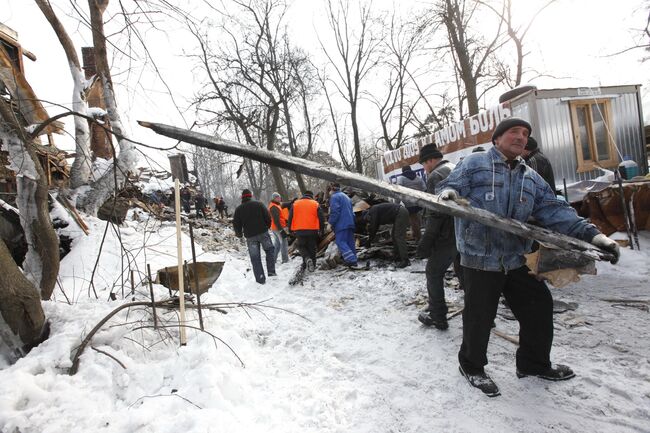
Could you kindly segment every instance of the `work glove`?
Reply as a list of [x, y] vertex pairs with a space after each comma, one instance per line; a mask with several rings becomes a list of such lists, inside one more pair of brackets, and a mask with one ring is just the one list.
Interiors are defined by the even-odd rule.
[[439, 198], [442, 200], [457, 200], [459, 197], [458, 193], [455, 190], [451, 189], [445, 189], [439, 194]]
[[591, 240], [591, 244], [592, 244], [605, 250], [612, 253], [615, 257], [609, 261], [613, 264], [617, 263], [620, 257], [620, 250], [619, 246], [617, 242], [600, 233]]

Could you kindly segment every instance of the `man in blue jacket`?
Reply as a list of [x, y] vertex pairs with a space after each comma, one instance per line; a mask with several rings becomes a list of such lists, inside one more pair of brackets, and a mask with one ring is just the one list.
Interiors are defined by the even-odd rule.
[[[459, 368], [470, 384], [490, 396], [499, 396], [498, 387], [484, 371], [487, 360], [486, 354], [491, 328], [496, 315], [500, 295], [503, 294], [520, 325], [519, 346], [516, 355], [516, 373], [518, 377], [534, 376], [553, 381], [569, 379], [576, 376], [568, 366], [551, 364], [550, 355], [553, 337], [553, 300], [547, 285], [529, 274], [524, 255], [531, 250], [532, 241], [470, 220], [455, 218], [456, 240], [463, 270], [465, 295], [463, 317], [463, 339], [459, 353]], [[594, 226], [578, 216], [573, 208], [563, 200], [558, 200], [548, 183], [538, 174], [524, 163], [521, 156], [531, 131], [530, 123], [520, 118], [507, 118], [498, 124], [492, 136], [494, 147], [486, 152], [473, 153], [465, 157], [450, 174], [436, 187], [441, 199], [454, 200], [463, 196], [472, 207], [484, 209], [501, 216], [525, 222], [532, 218], [541, 226], [588, 242], [614, 253], [613, 264], [618, 260], [619, 252], [617, 243], [599, 232]]]
[[356, 266], [357, 262], [356, 249], [354, 236], [355, 228], [355, 221], [351, 199], [346, 194], [341, 191], [339, 182], [331, 184], [331, 194], [329, 202], [329, 217], [328, 221], [335, 233], [335, 241], [338, 248], [344, 261], [347, 266]]

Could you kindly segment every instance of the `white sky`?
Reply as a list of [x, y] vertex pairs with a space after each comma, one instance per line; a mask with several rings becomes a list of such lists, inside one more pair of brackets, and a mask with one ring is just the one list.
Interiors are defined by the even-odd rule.
[[[646, 54], [639, 49], [617, 56], [606, 56], [634, 45], [639, 34], [633, 31], [644, 25], [647, 14], [642, 0], [560, 0], [540, 15], [525, 40], [525, 49], [531, 53], [526, 57], [526, 66], [551, 76], [533, 79], [532, 83], [541, 88], [577, 87], [625, 84], [642, 84], [644, 96], [644, 118], [650, 124], [650, 61], [643, 63], [639, 62]], [[22, 45], [39, 57], [37, 62], [25, 61], [27, 77], [38, 95], [43, 99], [69, 105], [72, 86], [65, 56], [49, 25], [33, 2], [25, 0], [0, 0], [0, 21], [17, 31]], [[163, 146], [170, 143], [136, 125], [135, 120], [148, 120], [188, 127], [194, 119], [193, 113], [185, 114], [186, 124], [175, 109], [167, 92], [155, 78], [145, 75], [136, 80], [142, 68], [136, 67], [130, 79], [131, 89], [122, 88], [118, 101], [126, 124], [134, 139]], [[167, 33], [152, 31], [145, 34], [149, 46], [179, 105], [185, 108], [198, 83], [194, 82], [191, 63], [181, 52], [183, 38], [178, 31], [172, 30], [179, 25], [166, 23]], [[295, 0], [289, 13], [289, 30], [297, 43], [310, 52], [320, 55], [316, 31], [326, 31], [324, 8], [319, 2], [309, 0]], [[515, 0], [515, 15], [521, 22], [539, 7], [541, 0]], [[67, 20], [66, 25], [78, 48], [90, 44], [88, 30]], [[413, 0], [406, 2], [396, 2], [400, 10], [406, 11], [409, 4], [414, 8], [426, 7], [430, 2]], [[377, 127], [373, 113], [363, 120], [368, 129]], [[56, 7], [69, 8], [68, 0], [50, 0]], [[391, 1], [374, 1], [376, 8], [390, 8]], [[493, 95], [494, 103], [503, 89], [499, 89]], [[59, 8], [57, 12], [62, 20], [67, 19]], [[114, 77], [116, 81], [124, 81], [122, 77]], [[58, 111], [50, 108], [50, 114]], [[133, 87], [137, 81], [140, 88]]]

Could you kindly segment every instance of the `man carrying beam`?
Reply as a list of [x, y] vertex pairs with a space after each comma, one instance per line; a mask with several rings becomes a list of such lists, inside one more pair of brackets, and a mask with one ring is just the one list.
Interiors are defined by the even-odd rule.
[[[488, 363], [486, 353], [492, 324], [495, 318], [500, 295], [504, 295], [520, 326], [519, 345], [516, 356], [516, 373], [518, 377], [534, 376], [553, 381], [570, 379], [576, 375], [568, 366], [551, 364], [550, 355], [553, 337], [553, 302], [551, 294], [545, 283], [530, 275], [523, 256], [530, 251], [532, 241], [465, 218], [455, 218], [456, 245], [460, 254], [464, 280], [465, 302], [463, 317], [463, 340], [459, 353], [459, 368], [470, 384], [491, 397], [500, 394], [497, 386], [485, 372], [484, 367]], [[454, 200], [461, 197], [468, 201], [471, 207], [486, 210], [500, 217], [525, 222], [532, 217], [541, 226], [590, 243], [612, 253], [611, 263], [617, 262], [620, 253], [617, 243], [599, 232], [596, 227], [579, 217], [566, 201], [557, 199], [554, 192], [545, 180], [523, 162], [521, 156], [531, 131], [531, 125], [521, 118], [507, 118], [498, 124], [492, 136], [494, 147], [488, 151], [469, 154], [436, 188], [442, 200]]]

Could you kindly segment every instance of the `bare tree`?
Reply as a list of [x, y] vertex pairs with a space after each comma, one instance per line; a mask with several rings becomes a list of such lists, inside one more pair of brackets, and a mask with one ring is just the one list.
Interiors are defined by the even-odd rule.
[[505, 84], [512, 89], [522, 84], [522, 79], [524, 72], [524, 58], [528, 54], [524, 52], [524, 39], [538, 16], [547, 8], [558, 0], [550, 0], [545, 3], [536, 10], [526, 24], [522, 25], [517, 25], [513, 22], [512, 11], [512, 0], [500, 0], [496, 5], [489, 1], [485, 1], [477, 0], [477, 2], [489, 8], [505, 25], [508, 36], [515, 46], [516, 60], [514, 75], [509, 66], [503, 62], [499, 62], [498, 67], [500, 76]]
[[[359, 11], [358, 20], [352, 20], [350, 8], [350, 3], [343, 0], [327, 1], [327, 15], [329, 28], [334, 41], [334, 48], [328, 49], [321, 39], [321, 47], [334, 71], [331, 77], [324, 76], [322, 80], [325, 84], [331, 84], [339, 95], [345, 100], [349, 107], [350, 125], [352, 132], [354, 151], [353, 158], [355, 171], [361, 173], [363, 169], [362, 153], [358, 117], [359, 101], [361, 97], [362, 86], [369, 73], [379, 62], [379, 47], [382, 40], [381, 33], [371, 15], [372, 3], [364, 3], [359, 5]], [[331, 95], [325, 87], [326, 96], [331, 107]], [[340, 152], [343, 141], [339, 138], [337, 142]], [[346, 159], [342, 153], [341, 159]]]
[[[225, 22], [215, 29], [206, 23], [200, 24], [187, 23], [198, 43], [200, 68], [206, 74], [209, 85], [195, 99], [195, 104], [201, 115], [220, 122], [232, 122], [247, 144], [274, 150], [282, 146], [280, 139], [284, 134], [290, 153], [295, 156], [306, 156], [312, 149], [316, 129], [309, 113], [308, 101], [313, 87], [309, 82], [311, 64], [305, 53], [293, 47], [284, 29], [286, 6], [284, 0], [263, 0], [241, 1], [234, 1], [237, 10], [230, 14], [224, 14]], [[271, 166], [270, 171], [278, 192], [283, 196], [287, 195], [286, 182], [279, 168]], [[211, 49], [209, 33], [217, 29], [221, 35], [219, 49]], [[300, 189], [304, 190], [303, 176], [292, 173], [296, 178]], [[255, 165], [246, 163], [244, 167], [250, 176]], [[304, 125], [299, 129], [295, 118], [303, 119]], [[306, 140], [299, 140], [303, 133], [307, 135]], [[256, 171], [260, 176], [264, 173]]]
[[478, 33], [473, 31], [470, 23], [475, 20], [479, 3], [474, 0], [440, 0], [437, 5], [434, 12], [434, 21], [440, 22], [446, 30], [449, 50], [453, 60], [455, 72], [457, 79], [457, 91], [459, 102], [459, 117], [464, 117], [464, 104], [466, 100], [469, 116], [477, 114], [479, 110], [479, 98], [486, 92], [500, 83], [501, 79], [490, 70], [491, 62], [497, 50], [504, 44], [502, 31], [503, 21], [499, 21], [493, 36], [487, 40]]
[[[379, 65], [389, 72], [385, 84], [386, 92], [381, 99], [377, 97], [371, 97], [378, 110], [379, 120], [382, 131], [382, 136], [385, 147], [391, 150], [400, 147], [407, 138], [405, 129], [414, 119], [414, 110], [420, 98], [417, 93], [413, 93], [414, 76], [410, 71], [414, 60], [422, 53], [425, 31], [425, 26], [416, 21], [402, 22], [393, 11], [388, 29], [388, 36], [383, 40], [381, 48], [384, 53], [383, 60]], [[415, 100], [410, 99], [415, 94]]]

